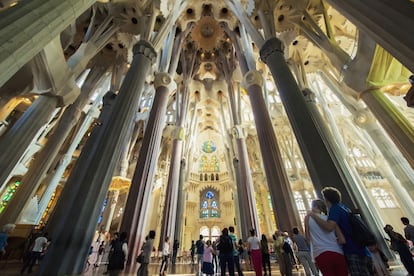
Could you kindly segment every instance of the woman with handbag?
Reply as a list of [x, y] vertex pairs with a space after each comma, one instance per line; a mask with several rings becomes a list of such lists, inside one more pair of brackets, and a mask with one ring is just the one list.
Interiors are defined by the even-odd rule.
[[[338, 226], [334, 231], [327, 232], [321, 228], [311, 215], [309, 213], [305, 218], [305, 231], [307, 240], [310, 241], [312, 255], [315, 260], [318, 267], [324, 276], [348, 276], [348, 268], [342, 247], [345, 242], [345, 239]], [[326, 213], [327, 213], [325, 202], [321, 200], [312, 200], [312, 212], [317, 216], [326, 221], [327, 219]]]
[[[151, 253], [153, 249], [154, 239], [156, 234], [154, 230], [151, 230], [148, 235], [146, 241], [143, 245], [141, 254], [137, 257], [137, 261], [141, 260], [141, 264], [137, 272], [137, 276], [148, 276], [148, 264], [150, 263]], [[139, 257], [142, 256], [144, 257]]]
[[127, 236], [127, 232], [122, 232], [120, 235], [119, 239], [113, 241], [110, 256], [109, 255], [108, 271], [110, 276], [115, 276], [119, 275], [124, 268], [125, 266], [126, 257], [128, 256]]
[[408, 243], [406, 239], [399, 233], [395, 232], [392, 226], [388, 224], [384, 226], [384, 231], [389, 235], [391, 244], [391, 248], [395, 251], [397, 251], [400, 257], [400, 259], [406, 269], [409, 273], [409, 275], [414, 275], [414, 263], [413, 258], [409, 249]]

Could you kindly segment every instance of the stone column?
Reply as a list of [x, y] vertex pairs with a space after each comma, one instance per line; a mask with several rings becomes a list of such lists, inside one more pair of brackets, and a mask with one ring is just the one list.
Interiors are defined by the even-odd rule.
[[[239, 210], [238, 211], [239, 215], [238, 215], [240, 226], [239, 224], [239, 228], [241, 231], [241, 237], [245, 239], [250, 236], [248, 225], [252, 225], [250, 218], [252, 217], [246, 215], [248, 207], [248, 201], [246, 193], [246, 191], [241, 188], [237, 187], [240, 185], [241, 181], [241, 171], [239, 163], [239, 160], [235, 157], [233, 157], [233, 162], [232, 162], [234, 170], [235, 180], [237, 188], [237, 192], [235, 195], [236, 200], [235, 201], [237, 204]], [[248, 220], [249, 218], [249, 222], [245, 222]], [[236, 213], [236, 217], [237, 219], [237, 215]]]
[[130, 186], [131, 182], [131, 180], [125, 177], [120, 176], [116, 176], [112, 178], [112, 180], [109, 191], [113, 193], [108, 194], [108, 195], [110, 202], [109, 206], [107, 206], [105, 212], [104, 210], [104, 215], [106, 215], [105, 220], [101, 223], [103, 224], [100, 224], [105, 226], [105, 230], [108, 231], [110, 230], [113, 218], [118, 201], [121, 191], [124, 192], [128, 190]]
[[[364, 200], [369, 197], [368, 196], [366, 189], [359, 175], [356, 170], [352, 170], [350, 165], [348, 164], [345, 152], [346, 152], [346, 148], [340, 148], [337, 144], [344, 145], [343, 138], [339, 136], [339, 131], [336, 131], [334, 135], [330, 132], [327, 125], [323, 119], [322, 119], [315, 101], [314, 93], [310, 89], [305, 89], [304, 93], [312, 118], [319, 127], [319, 133], [332, 154], [334, 161], [342, 172], [347, 181], [347, 186], [350, 193], [357, 203], [358, 211], [363, 217], [376, 237], [380, 245], [385, 249], [386, 247], [384, 240], [379, 230], [382, 226], [382, 221], [372, 202]], [[331, 122], [331, 126], [335, 123], [328, 119], [328, 122]], [[330, 128], [335, 130], [335, 127]]]
[[[169, 172], [167, 184], [163, 215], [162, 220], [161, 226], [160, 241], [160, 249], [162, 250], [164, 244], [163, 242], [168, 235], [173, 242], [176, 220], [177, 202], [179, 181], [180, 173], [180, 166], [182, 155], [184, 132], [184, 128], [180, 126], [176, 127], [173, 141], [172, 146], [172, 152]], [[182, 105], [181, 105], [182, 108], [188, 108]]]
[[108, 194], [108, 203], [106, 207], [106, 210], [104, 210], [104, 216], [103, 220], [101, 224], [102, 225], [105, 227], [105, 231], [109, 232], [110, 230], [111, 224], [115, 211], [118, 202], [120, 191], [121, 190], [117, 189]]
[[245, 136], [241, 125], [236, 125], [233, 129], [233, 134], [236, 141], [237, 151], [238, 154], [239, 180], [236, 184], [237, 184], [237, 188], [239, 205], [240, 210], [245, 212], [240, 214], [241, 220], [245, 224], [240, 226], [245, 229], [242, 233], [244, 238], [249, 237], [249, 229], [253, 228], [260, 232], [260, 227], [258, 218], [257, 213], [257, 209], [256, 200], [254, 196], [253, 180], [251, 174], [248, 157]]
[[[199, 93], [196, 93], [195, 101], [194, 103], [192, 117], [191, 122], [189, 128], [190, 133], [189, 134], [189, 141], [187, 144], [184, 152], [187, 152], [186, 156], [187, 166], [189, 168], [191, 168], [193, 163], [192, 158], [194, 154], [196, 148], [193, 141], [195, 140], [195, 134], [197, 133], [198, 127], [198, 119], [199, 117], [197, 115], [198, 111], [197, 107], [199, 99]], [[191, 171], [192, 170], [188, 170], [186, 171], [185, 180], [183, 181], [188, 181]]]
[[[170, 240], [174, 240], [175, 236], [175, 229], [177, 213], [178, 193], [179, 192], [180, 166], [182, 157], [184, 138], [184, 127], [187, 117], [189, 105], [189, 95], [188, 86], [184, 86], [181, 103], [179, 97], [179, 93], [178, 89], [176, 94], [177, 108], [177, 119], [172, 146], [172, 152], [168, 178], [164, 206], [161, 228], [160, 244], [159, 248], [162, 250], [164, 243], [165, 237], [170, 237]], [[189, 61], [183, 59], [184, 75], [185, 75], [183, 83], [190, 83], [191, 69], [189, 72], [188, 69]]]
[[[238, 208], [238, 211], [236, 208], [236, 222], [238, 223], [237, 227], [240, 231], [238, 232], [241, 233], [241, 238], [245, 238], [249, 237], [249, 227], [253, 225], [251, 218], [252, 216], [248, 215], [249, 208], [245, 205], [249, 205], [247, 194], [246, 185], [242, 185], [247, 181], [241, 179], [241, 170], [238, 159], [234, 150], [234, 146], [230, 131], [226, 131], [225, 138], [228, 142], [229, 146], [232, 150], [226, 150], [226, 162], [229, 168], [229, 175], [234, 176], [234, 180], [237, 188], [236, 190], [237, 192], [234, 197], [235, 199], [235, 204]], [[219, 93], [218, 96], [220, 104], [220, 111], [222, 120], [223, 128], [227, 130], [228, 126], [226, 119], [224, 108], [223, 98], [222, 93]], [[231, 110], [230, 117], [234, 122], [238, 122], [237, 117], [237, 110], [235, 110], [235, 103], [229, 103], [230, 109]], [[228, 84], [229, 92], [229, 96], [234, 92], [233, 87]], [[233, 131], [237, 136], [237, 131], [238, 129], [242, 130], [239, 125], [239, 128], [234, 127]], [[231, 167], [230, 160], [232, 157], [233, 173], [230, 169]], [[235, 96], [231, 95], [230, 102], [234, 102], [234, 97]], [[237, 138], [241, 137], [235, 137], [239, 140], [240, 144], [246, 141]], [[252, 183], [250, 175], [250, 179], [250, 183]], [[242, 148], [238, 151], [241, 152]]]
[[3, 186], [27, 148], [37, 136], [40, 129], [50, 121], [52, 115], [58, 104], [58, 98], [53, 96], [39, 96], [31, 106], [27, 109], [23, 115], [13, 126], [7, 133], [0, 138], [0, 187]]
[[410, 35], [412, 32], [412, 26], [414, 26], [414, 5], [409, 1], [404, 0], [386, 1], [366, 0], [368, 1], [351, 0], [347, 1], [335, 0], [327, 0], [333, 7], [347, 17], [351, 22], [364, 31], [376, 41], [380, 45], [394, 56], [411, 71], [414, 72], [414, 36]]
[[175, 225], [174, 238], [171, 237], [172, 242], [174, 239], [181, 240], [184, 212], [185, 196], [184, 198], [185, 191], [183, 190], [185, 174], [186, 163], [185, 159], [182, 159], [180, 165], [180, 173], [178, 183], [178, 184], [177, 207]]
[[[240, 98], [236, 106], [236, 98], [235, 94], [240, 97], [239, 89], [236, 94], [232, 80], [232, 76], [235, 66], [235, 61], [231, 54], [228, 58], [226, 53], [220, 53], [221, 58], [218, 66], [222, 71], [227, 84], [229, 103], [233, 128], [233, 139], [235, 140], [237, 149], [237, 155], [234, 159], [233, 165], [236, 173], [237, 201], [239, 209], [239, 214], [242, 232], [242, 236], [246, 238], [249, 236], [248, 230], [253, 228], [256, 229], [258, 234], [260, 233], [260, 227], [257, 212], [256, 199], [255, 201], [253, 183], [250, 169], [244, 132], [241, 122], [241, 102]], [[222, 96], [219, 92], [219, 98], [223, 112]], [[247, 59], [244, 58], [238, 58], [241, 64]], [[236, 42], [235, 45], [239, 45]]]
[[20, 68], [26, 64], [45, 47], [48, 43], [62, 32], [92, 5], [96, 2], [96, 0], [72, 1], [50, 0], [52, 1], [34, 0], [32, 1], [22, 1], [16, 6], [6, 12], [3, 12], [0, 18], [0, 87], [17, 72]]
[[[377, 146], [377, 148], [384, 157], [391, 168], [392, 173], [394, 176], [393, 178], [391, 175], [386, 178], [395, 179], [395, 181], [391, 181], [392, 185], [399, 196], [406, 199], [403, 200], [410, 204], [402, 204], [405, 206], [412, 206], [410, 201], [414, 200], [414, 188], [412, 184], [412, 179], [414, 179], [414, 173], [410, 165], [396, 146], [385, 133], [385, 132], [372, 117], [373, 117], [371, 113], [365, 110], [363, 106], [357, 106], [357, 103], [352, 101], [350, 97], [344, 97], [340, 90], [336, 81], [328, 77], [330, 75], [320, 74], [323, 79], [329, 87], [347, 108], [355, 117], [354, 122], [360, 127], [364, 128]], [[412, 207], [408, 213], [406, 209], [407, 214], [412, 213]], [[400, 111], [393, 110], [393, 112], [397, 112], [398, 115]], [[385, 167], [384, 170], [389, 171], [389, 168]], [[404, 189], [402, 189], [401, 184]]]
[[105, 226], [105, 230], [109, 231], [111, 226], [116, 207], [119, 199], [120, 191], [124, 192], [128, 190], [132, 181], [127, 177], [128, 166], [129, 168], [130, 147], [134, 147], [138, 134], [143, 126], [136, 123], [130, 126], [133, 128], [132, 134], [127, 145], [125, 145], [122, 151], [118, 166], [115, 170], [109, 190], [108, 195], [110, 202], [107, 207], [104, 211], [104, 219], [101, 224]]
[[[357, 126], [365, 130], [375, 143], [376, 146], [371, 146], [372, 150], [367, 153], [374, 152], [374, 154], [370, 154], [371, 159], [375, 161], [376, 164], [392, 187], [400, 202], [401, 209], [410, 217], [414, 217], [414, 209], [409, 206], [414, 206], [414, 185], [412, 185], [412, 179], [414, 179], [414, 173], [390, 139], [384, 135], [384, 131], [379, 127], [373, 115], [367, 110], [362, 110], [354, 113], [354, 121]], [[365, 136], [361, 136], [360, 139], [363, 140]], [[383, 155], [385, 159], [378, 158]], [[364, 141], [369, 145], [370, 141]]]
[[150, 113], [147, 126], [145, 131], [141, 148], [128, 196], [122, 221], [120, 231], [126, 231], [130, 234], [128, 242], [130, 250], [129, 249], [128, 263], [135, 263], [135, 257], [139, 254], [145, 235], [144, 231], [146, 228], [149, 200], [152, 190], [153, 179], [158, 158], [163, 129], [165, 124], [165, 115], [167, 107], [169, 93], [172, 89], [173, 82], [170, 76], [165, 73], [160, 73], [156, 75], [154, 83], [156, 90], [153, 104]]
[[67, 181], [53, 215], [54, 229], [52, 237], [54, 241], [51, 245], [49, 250], [39, 269], [39, 274], [49, 275], [76, 274], [82, 273], [90, 244], [97, 225], [97, 220], [109, 187], [116, 164], [119, 160], [122, 148], [126, 143], [139, 106], [141, 94], [148, 72], [156, 59], [155, 51], [150, 43], [141, 40], [133, 48], [134, 57], [129, 70], [125, 78], [115, 102], [109, 117], [103, 119], [102, 124], [95, 128], [88, 140]]
[[38, 211], [36, 219], [36, 225], [40, 222], [41, 218], [47, 207], [49, 202], [59, 183], [68, 165], [71, 163], [73, 154], [81, 141], [90, 127], [94, 119], [98, 117], [99, 114], [98, 105], [102, 98], [102, 95], [100, 95], [89, 110], [86, 116], [68, 149], [66, 153], [62, 157], [59, 164], [40, 199], [38, 206]]
[[72, 129], [78, 122], [81, 116], [82, 110], [89, 100], [90, 96], [94, 90], [94, 88], [105, 72], [107, 68], [102, 68], [94, 67], [89, 74], [81, 90], [81, 94], [74, 103], [67, 108], [63, 114], [59, 122], [51, 135], [50, 135], [46, 144], [38, 153], [35, 159], [31, 164], [28, 171], [24, 176], [22, 180], [22, 184], [17, 191], [0, 217], [0, 225], [11, 222], [17, 222], [20, 213], [37, 190], [47, 171], [53, 162], [66, 138]]
[[414, 169], [414, 129], [412, 125], [390, 101], [386, 97], [383, 93], [377, 89], [372, 89], [362, 93], [361, 97], [367, 105], [370, 110], [381, 124], [390, 137], [411, 166]]
[[343, 202], [353, 208], [354, 203], [348, 192], [344, 182], [345, 178], [337, 168], [333, 159], [325, 145], [323, 140], [318, 130], [319, 126], [312, 120], [312, 116], [306, 104], [305, 99], [285, 61], [282, 49], [281, 41], [276, 38], [270, 38], [264, 44], [260, 51], [260, 55], [262, 59], [268, 66], [272, 74], [276, 84], [285, 109], [291, 124], [316, 191], [319, 195], [323, 187], [330, 186], [334, 186], [341, 191]]
[[275, 219], [279, 229], [291, 229], [295, 226], [300, 225], [300, 221], [295, 203], [294, 202], [293, 196], [285, 170], [271, 120], [268, 112], [263, 112], [266, 108], [262, 92], [262, 87], [263, 79], [261, 75], [258, 71], [250, 71], [244, 76], [243, 85], [248, 92], [253, 112], [265, 171], [274, 209]]

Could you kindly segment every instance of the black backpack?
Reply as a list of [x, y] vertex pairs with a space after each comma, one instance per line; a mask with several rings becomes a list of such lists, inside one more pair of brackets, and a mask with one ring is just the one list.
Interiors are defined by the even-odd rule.
[[196, 253], [199, 254], [203, 254], [204, 252], [204, 243], [200, 240], [199, 239], [196, 243], [196, 250], [197, 248]]
[[233, 252], [233, 241], [230, 236], [229, 236], [224, 235], [220, 236], [220, 239], [217, 247], [220, 252], [225, 253], [229, 253]]
[[108, 258], [109, 262], [108, 266], [108, 270], [115, 270], [124, 269], [125, 257], [126, 257], [122, 249], [122, 247], [125, 242], [121, 242], [120, 240], [116, 240], [111, 243], [112, 247], [110, 254]]
[[360, 215], [347, 211], [348, 213], [349, 222], [351, 227], [351, 237], [354, 243], [360, 246], [364, 247], [376, 244], [376, 240], [374, 235], [367, 225], [365, 223], [360, 216]]

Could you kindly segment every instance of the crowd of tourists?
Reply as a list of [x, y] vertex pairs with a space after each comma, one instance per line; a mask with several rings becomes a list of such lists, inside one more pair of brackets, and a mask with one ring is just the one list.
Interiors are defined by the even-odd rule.
[[[236, 236], [234, 226], [222, 229], [220, 237], [213, 241], [207, 240], [200, 234], [198, 241], [192, 241], [189, 250], [191, 258], [190, 262], [195, 268], [197, 275], [203, 275], [212, 276], [219, 273], [223, 276], [228, 272], [229, 276], [234, 276], [237, 271], [239, 276], [243, 276], [243, 270], [253, 270], [257, 276], [271, 276], [271, 252], [278, 264], [278, 268], [281, 275], [291, 276], [294, 270], [302, 266], [306, 275], [321, 275], [334, 276], [375, 275], [382, 276], [389, 275], [390, 269], [386, 255], [381, 251], [374, 235], [366, 236], [364, 228], [354, 228], [355, 220], [350, 209], [341, 202], [341, 193], [333, 187], [328, 187], [321, 190], [324, 200], [317, 199], [312, 201], [312, 208], [304, 218], [304, 234], [300, 233], [299, 228], [293, 228], [290, 232], [277, 230], [270, 238], [263, 234], [259, 238], [255, 229], [249, 229], [250, 236], [244, 241]], [[128, 253], [127, 232], [115, 233], [110, 242], [108, 236], [99, 234], [95, 244], [91, 246], [86, 266], [86, 270], [93, 264], [94, 270], [100, 263], [107, 264], [105, 274], [118, 275], [123, 271]], [[414, 235], [414, 227], [406, 217], [402, 217], [401, 221], [404, 226], [404, 235], [397, 233], [391, 225], [385, 225], [384, 230], [388, 237], [384, 239], [389, 243], [391, 249], [396, 252], [409, 275], [414, 275], [413, 247]], [[51, 242], [46, 232], [40, 232], [31, 238], [31, 245], [24, 256], [21, 272], [32, 272], [33, 266], [42, 258]], [[154, 250], [155, 231], [151, 230], [146, 237], [136, 261], [140, 264], [136, 275], [143, 276], [149, 276], [148, 269]], [[173, 267], [176, 263], [180, 244], [176, 238], [170, 245], [170, 238], [165, 236], [162, 246], [159, 276], [165, 276], [170, 261]], [[8, 238], [15, 228], [15, 224], [6, 224], [0, 233], [0, 257], [6, 254]], [[108, 253], [104, 258], [105, 248], [109, 248]], [[366, 239], [361, 241], [358, 236]]]

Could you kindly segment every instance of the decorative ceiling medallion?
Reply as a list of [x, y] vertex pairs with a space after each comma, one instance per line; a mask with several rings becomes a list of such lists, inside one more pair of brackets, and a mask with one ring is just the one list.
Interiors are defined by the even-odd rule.
[[191, 36], [193, 40], [197, 43], [200, 48], [205, 51], [210, 51], [217, 47], [220, 40], [223, 36], [224, 32], [217, 21], [213, 18], [209, 16], [201, 17], [197, 24], [192, 31]]

